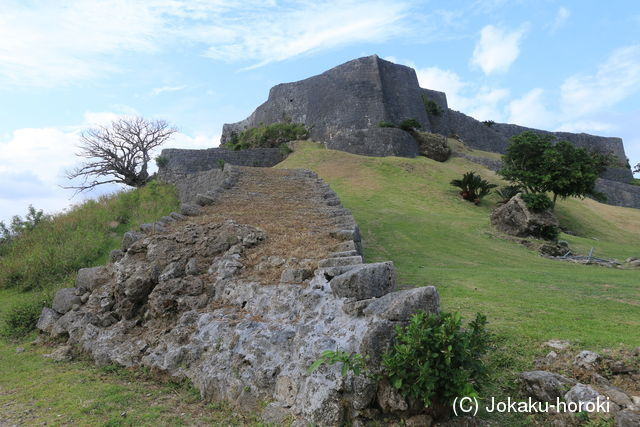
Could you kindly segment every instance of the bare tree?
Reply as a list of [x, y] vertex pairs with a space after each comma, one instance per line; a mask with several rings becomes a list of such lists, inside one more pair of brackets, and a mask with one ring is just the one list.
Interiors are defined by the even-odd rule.
[[77, 156], [87, 159], [85, 163], [66, 173], [68, 179], [83, 178], [81, 185], [64, 187], [82, 192], [103, 184], [114, 183], [119, 183], [134, 187], [140, 187], [149, 181], [150, 177], [147, 170], [150, 159], [150, 151], [162, 144], [178, 130], [163, 120], [150, 121], [141, 117], [123, 118], [112, 121], [110, 125], [88, 129], [82, 132], [80, 150]]

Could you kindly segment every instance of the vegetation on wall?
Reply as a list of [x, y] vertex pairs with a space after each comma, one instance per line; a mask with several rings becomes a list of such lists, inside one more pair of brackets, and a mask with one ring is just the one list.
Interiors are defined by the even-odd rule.
[[444, 111], [437, 103], [423, 94], [422, 98], [426, 112], [429, 114], [436, 116], [440, 116]]
[[224, 148], [231, 150], [238, 150], [258, 148], [277, 148], [288, 142], [298, 140], [304, 140], [308, 139], [310, 130], [303, 124], [285, 122], [283, 123], [276, 123], [268, 125], [261, 124], [256, 127], [246, 129], [238, 134], [233, 134], [229, 141], [224, 144]]

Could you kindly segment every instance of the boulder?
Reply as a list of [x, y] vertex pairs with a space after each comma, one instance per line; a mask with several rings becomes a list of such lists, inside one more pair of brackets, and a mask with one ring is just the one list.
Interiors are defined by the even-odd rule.
[[521, 373], [520, 377], [522, 388], [524, 394], [542, 402], [550, 402], [555, 403], [557, 398], [561, 398], [564, 394], [572, 385], [576, 384], [576, 381], [558, 374], [546, 371], [530, 371]]
[[76, 295], [76, 288], [63, 288], [58, 291], [55, 296], [53, 300], [52, 307], [55, 311], [61, 314], [64, 314], [71, 310], [74, 304], [81, 304], [81, 298]]
[[600, 359], [600, 355], [594, 352], [584, 350], [580, 352], [575, 358], [573, 363], [576, 366], [583, 369], [592, 370], [596, 367], [595, 366]]
[[40, 330], [47, 333], [51, 333], [54, 325], [56, 321], [60, 318], [60, 314], [54, 310], [48, 307], [44, 307], [41, 313], [41, 315], [37, 323], [36, 327]]
[[[364, 264], [331, 279], [330, 286], [334, 294], [339, 297], [348, 298], [352, 298], [360, 300], [383, 296], [393, 290], [396, 285], [396, 280], [394, 267], [392, 262], [384, 262], [382, 263]], [[343, 260], [357, 257], [346, 257], [344, 258], [333, 258], [336, 260]]]
[[431, 159], [441, 162], [447, 161], [451, 154], [451, 150], [448, 144], [447, 139], [445, 136], [437, 134], [425, 132], [413, 132], [412, 134], [418, 144], [418, 150], [419, 154]]
[[135, 231], [129, 231], [124, 234], [121, 248], [123, 251], [127, 251], [134, 243], [141, 239], [145, 237], [145, 234], [141, 232]]
[[519, 193], [506, 203], [492, 212], [491, 217], [491, 222], [498, 230], [507, 234], [519, 237], [544, 237], [548, 236], [550, 231], [559, 227], [559, 221], [552, 212], [547, 211], [537, 212], [529, 209]]
[[91, 291], [107, 283], [112, 277], [112, 272], [108, 267], [104, 266], [97, 266], [99, 267], [83, 268], [78, 271], [76, 281], [76, 288], [80, 290], [84, 293], [84, 291]]
[[[588, 385], [578, 383], [569, 390], [565, 395], [565, 400], [569, 403], [574, 403], [579, 404], [581, 401], [583, 405], [586, 403], [594, 403], [596, 406], [600, 403], [607, 402], [607, 397], [603, 395]], [[620, 408], [614, 403], [609, 401], [609, 412], [615, 412]]]
[[615, 419], [615, 427], [636, 427], [640, 425], [640, 412], [627, 410], [617, 412]]
[[375, 299], [362, 310], [365, 315], [375, 315], [387, 320], [396, 321], [408, 321], [414, 313], [419, 310], [423, 310], [429, 313], [439, 313], [439, 296], [435, 287], [430, 286], [389, 293], [379, 298]]
[[180, 208], [181, 210], [181, 214], [185, 216], [196, 216], [201, 214], [202, 210], [199, 206], [192, 204], [187, 203], [183, 203]]

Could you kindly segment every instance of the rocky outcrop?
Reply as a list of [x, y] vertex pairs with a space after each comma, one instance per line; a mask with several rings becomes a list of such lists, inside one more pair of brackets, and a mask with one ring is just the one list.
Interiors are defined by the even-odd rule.
[[419, 154], [431, 159], [441, 162], [447, 161], [451, 154], [451, 150], [447, 143], [447, 139], [445, 136], [433, 133], [421, 132], [415, 132], [413, 135], [418, 145]]
[[553, 213], [547, 211], [537, 212], [529, 209], [519, 193], [508, 201], [508, 202], [494, 210], [491, 215], [491, 222], [498, 230], [507, 234], [519, 237], [527, 237], [529, 236], [545, 238], [551, 234], [553, 229], [557, 230], [559, 226], [559, 222]]
[[336, 194], [312, 172], [233, 167], [230, 180], [226, 188], [217, 181], [209, 183], [216, 193], [213, 204], [201, 204], [193, 216], [169, 215], [166, 220], [127, 235], [119, 257], [109, 265], [81, 270], [74, 288], [59, 290], [53, 309], [44, 309], [38, 327], [44, 332], [67, 340], [66, 344], [79, 347], [99, 364], [114, 363], [129, 367], [144, 366], [167, 373], [171, 378], [189, 378], [207, 400], [227, 401], [240, 410], [262, 411], [265, 421], [279, 423], [286, 417], [325, 426], [364, 421], [383, 416], [377, 402], [387, 395], [372, 378], [340, 374], [340, 366], [324, 366], [310, 374], [307, 369], [326, 349], [354, 352], [369, 356], [373, 370], [393, 341], [396, 326], [404, 324], [417, 309], [438, 313], [439, 301], [436, 289], [428, 287], [395, 292], [395, 273], [393, 263], [363, 264], [360, 248], [360, 234], [350, 212], [342, 207]]

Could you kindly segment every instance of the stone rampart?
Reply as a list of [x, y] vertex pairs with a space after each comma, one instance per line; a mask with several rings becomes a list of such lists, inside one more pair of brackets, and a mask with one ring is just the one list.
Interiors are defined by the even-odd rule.
[[230, 164], [238, 166], [267, 167], [271, 167], [282, 161], [286, 156], [279, 148], [263, 148], [233, 151], [222, 148], [198, 149], [163, 149], [160, 156], [166, 159], [166, 164], [159, 168], [159, 174], [176, 173], [183, 174], [209, 170], [219, 168], [221, 159], [226, 164]]

